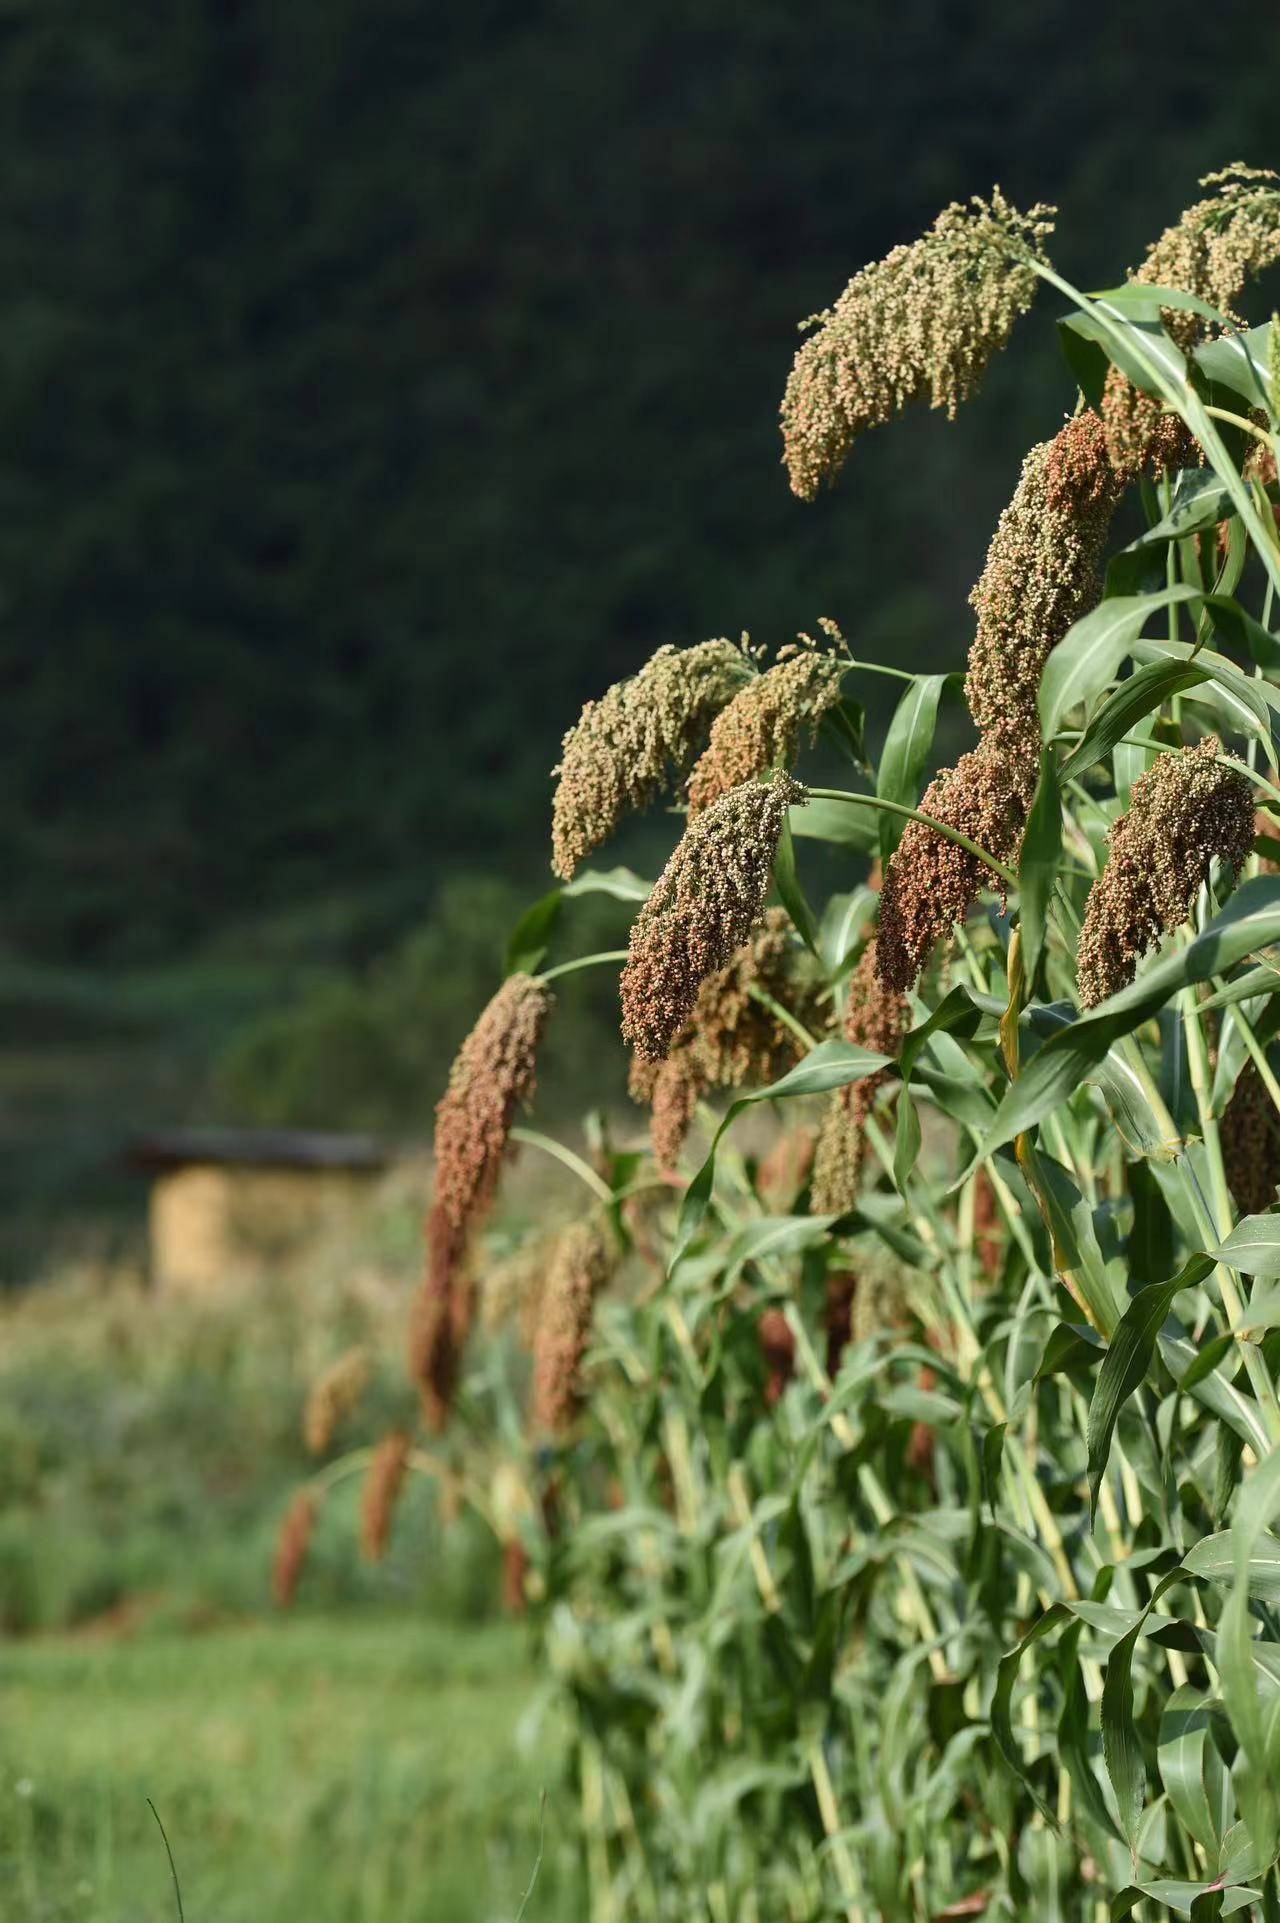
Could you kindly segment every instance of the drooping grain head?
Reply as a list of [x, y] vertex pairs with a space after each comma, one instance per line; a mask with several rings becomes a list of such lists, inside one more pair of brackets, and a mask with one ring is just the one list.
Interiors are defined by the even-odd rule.
[[[1235, 164], [1200, 181], [1210, 192], [1161, 235], [1131, 278], [1145, 285], [1173, 288], [1198, 297], [1232, 318], [1233, 305], [1250, 279], [1280, 260], [1280, 175]], [[1196, 459], [1196, 446], [1181, 421], [1163, 412], [1159, 399], [1136, 390], [1116, 368], [1109, 371], [1102, 407], [1111, 459], [1120, 477], [1130, 480], [1145, 467], [1157, 469], [1186, 466]], [[1163, 309], [1164, 324], [1178, 345], [1187, 352], [1213, 325], [1190, 309]]]
[[437, 1106], [435, 1134], [435, 1201], [455, 1228], [465, 1232], [487, 1208], [495, 1192], [516, 1110], [532, 1096], [536, 1081], [537, 1051], [554, 998], [544, 983], [528, 974], [513, 974], [502, 984], [461, 1046], [451, 1070], [447, 1090]]
[[1054, 438], [1033, 448], [1025, 459], [1015, 493], [1000, 517], [982, 575], [969, 598], [979, 618], [969, 657], [965, 697], [981, 730], [995, 731], [1017, 751], [1039, 755], [1041, 739], [1036, 697], [1048, 653], [1099, 597], [1101, 559], [1121, 490], [1108, 459], [1105, 431], [1097, 414], [1085, 412], [1065, 424]]
[[1264, 1213], [1275, 1204], [1277, 1187], [1280, 1182], [1280, 1116], [1252, 1059], [1243, 1067], [1220, 1124], [1221, 1144], [1227, 1182], [1236, 1207], [1242, 1215]]
[[377, 1446], [363, 1485], [361, 1505], [361, 1546], [364, 1559], [376, 1563], [384, 1558], [389, 1542], [394, 1513], [408, 1473], [411, 1444], [408, 1432], [395, 1430], [385, 1436]]
[[613, 834], [626, 814], [646, 806], [686, 770], [704, 741], [713, 718], [730, 699], [749, 673], [749, 661], [742, 648], [722, 638], [684, 650], [662, 647], [636, 676], [612, 686], [600, 700], [587, 703], [577, 724], [565, 735], [553, 805], [553, 870], [562, 880], [569, 881], [582, 861]]
[[693, 1049], [686, 1045], [675, 1044], [666, 1060], [656, 1064], [633, 1055], [629, 1073], [628, 1090], [633, 1100], [650, 1108], [650, 1143], [660, 1170], [676, 1170], [699, 1103], [709, 1086]]
[[824, 1317], [824, 1327], [826, 1338], [826, 1373], [834, 1380], [838, 1374], [843, 1354], [853, 1335], [853, 1313], [857, 1290], [857, 1277], [852, 1271], [830, 1271], [826, 1278]]
[[283, 1519], [278, 1538], [272, 1581], [272, 1592], [275, 1602], [282, 1608], [289, 1608], [295, 1599], [308, 1556], [318, 1512], [317, 1500], [311, 1490], [303, 1489], [296, 1492]]
[[757, 1194], [769, 1213], [789, 1213], [810, 1177], [814, 1161], [817, 1139], [814, 1130], [804, 1126], [783, 1131], [757, 1167], [755, 1182]]
[[1037, 206], [1025, 215], [1013, 208], [996, 188], [989, 203], [978, 198], [946, 207], [925, 235], [857, 273], [833, 307], [805, 324], [815, 328], [796, 356], [781, 408], [785, 461], [794, 493], [809, 501], [840, 472], [857, 438], [919, 399], [954, 416], [959, 404], [976, 390], [993, 355], [1005, 345], [1017, 318], [1031, 305], [1037, 282], [1027, 257], [1039, 254], [1052, 226], [1053, 209]]
[[303, 1437], [308, 1450], [316, 1456], [328, 1451], [336, 1433], [356, 1410], [370, 1378], [371, 1361], [366, 1348], [357, 1345], [337, 1358], [313, 1383], [309, 1391], [304, 1412]]
[[425, 1227], [426, 1257], [424, 1279], [410, 1313], [408, 1351], [410, 1376], [419, 1389], [426, 1425], [436, 1434], [445, 1426], [455, 1391], [472, 1292], [465, 1273], [465, 1232], [454, 1224], [445, 1209], [437, 1202], [429, 1211]]
[[608, 1280], [612, 1266], [612, 1252], [604, 1231], [592, 1221], [573, 1223], [558, 1239], [546, 1281], [534, 1346], [529, 1428], [534, 1436], [563, 1433], [577, 1413], [582, 1401], [581, 1365], [589, 1343], [595, 1298]]
[[690, 810], [700, 811], [741, 783], [766, 774], [777, 764], [792, 762], [803, 732], [814, 733], [823, 716], [840, 700], [841, 680], [848, 661], [811, 645], [788, 651], [772, 668], [750, 680], [718, 714], [711, 728], [709, 744], [694, 768], [688, 784]]
[[1243, 770], [1221, 764], [1221, 742], [1211, 735], [1196, 745], [1164, 754], [1134, 783], [1128, 812], [1111, 827], [1106, 867], [1089, 892], [1077, 954], [1080, 1006], [1090, 1009], [1134, 980], [1140, 958], [1187, 918], [1195, 894], [1216, 856], [1237, 876], [1249, 853], [1254, 833], [1253, 790]]
[[[856, 1205], [865, 1153], [866, 1124], [880, 1089], [891, 1079], [890, 1071], [882, 1070], [834, 1090], [828, 1098], [814, 1159], [811, 1206], [816, 1214], [843, 1215]], [[843, 1030], [846, 1041], [895, 1058], [900, 1051], [910, 1018], [905, 995], [886, 986], [878, 965], [876, 938], [869, 942], [850, 980]]]
[[[985, 881], [995, 879], [984, 862], [925, 824], [911, 821], [885, 870], [876, 950], [879, 975], [887, 987], [905, 993], [912, 989], [938, 941], [949, 935], [954, 924], [964, 922]], [[921, 801], [921, 811], [967, 835], [994, 858], [1007, 865], [1016, 858], [1038, 779], [1038, 758], [1025, 747], [1017, 750], [994, 732], [931, 783]]]
[[676, 1168], [699, 1100], [710, 1090], [764, 1085], [780, 1077], [798, 1059], [799, 1049], [794, 1031], [757, 997], [761, 990], [808, 1026], [822, 1015], [817, 1002], [820, 981], [806, 971], [789, 917], [782, 908], [771, 908], [728, 964], [701, 984], [690, 1018], [675, 1037], [666, 1060], [658, 1064], [634, 1056], [628, 1085], [633, 1098], [651, 1107], [651, 1142], [660, 1168]]
[[727, 965], [761, 918], [787, 808], [804, 802], [805, 790], [785, 772], [779, 772], [769, 784], [744, 783], [692, 818], [635, 923], [621, 983], [623, 1037], [645, 1061], [662, 1062], [693, 1010], [703, 981]]
[[793, 1377], [796, 1345], [795, 1336], [784, 1310], [771, 1307], [762, 1311], [757, 1324], [757, 1335], [765, 1371], [764, 1399], [766, 1407], [772, 1408], [777, 1405]]

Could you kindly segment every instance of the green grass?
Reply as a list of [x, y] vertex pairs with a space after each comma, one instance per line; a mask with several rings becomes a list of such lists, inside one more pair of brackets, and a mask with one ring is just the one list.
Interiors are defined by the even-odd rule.
[[177, 1913], [163, 1846], [146, 1798], [155, 1800], [173, 1848], [189, 1923], [513, 1923], [538, 1854], [540, 1792], [548, 1790], [545, 1855], [525, 1923], [565, 1923], [582, 1913], [560, 1856], [564, 1823], [559, 1732], [530, 1716], [537, 1688], [518, 1625], [447, 1626], [385, 1615], [293, 1617], [191, 1635], [153, 1634], [130, 1640], [64, 1636], [0, 1645], [0, 1916], [15, 1923], [168, 1923]]

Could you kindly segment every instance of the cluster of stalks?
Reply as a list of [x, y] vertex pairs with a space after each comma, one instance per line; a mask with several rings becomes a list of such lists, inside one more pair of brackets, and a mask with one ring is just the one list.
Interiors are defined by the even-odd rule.
[[[433, 1472], [482, 1511], [502, 1544], [510, 1594], [533, 1600], [569, 1727], [592, 1916], [896, 1917], [1280, 1914], [1274, 1519], [1280, 1508], [1277, 1340], [1280, 970], [1280, 885], [1267, 850], [1280, 805], [1274, 741], [1280, 326], [1211, 357], [1247, 282], [1280, 259], [1280, 180], [1229, 168], [1153, 246], [1121, 295], [1083, 296], [1046, 259], [1051, 210], [974, 200], [854, 279], [801, 346], [783, 404], [784, 460], [801, 499], [835, 481], [861, 435], [919, 400], [955, 413], [1044, 283], [1068, 303], [1098, 364], [1089, 391], [1058, 395], [994, 531], [976, 586], [964, 693], [974, 744], [937, 769], [937, 680], [896, 666], [903, 694], [870, 781], [855, 688], [875, 668], [832, 622], [773, 653], [720, 640], [666, 649], [587, 708], [566, 737], [553, 804], [552, 866], [567, 881], [634, 811], [665, 797], [684, 825], [621, 950], [508, 977], [464, 1042], [436, 1119], [436, 1183], [410, 1357], [427, 1425], [445, 1433]], [[587, 1156], [522, 1125], [558, 971], [619, 964], [620, 1025], [648, 1143], [595, 1133]], [[555, 1156], [584, 1190], [581, 1211], [500, 1264], [489, 1260], [484, 1227], [515, 1146]], [[848, 862], [847, 812], [878, 829], [883, 868], [859, 862], [820, 910], [806, 895], [796, 845], [828, 837]], [[379, 1555], [416, 1448], [398, 1432], [369, 1459], [363, 1541]], [[318, 1512], [313, 1484], [286, 1517], [275, 1587], [290, 1598]], [[796, 770], [819, 730], [852, 749], [848, 788], [813, 787]], [[1108, 575], [1118, 509], [1145, 508], [1147, 531]], [[315, 1434], [347, 1418], [337, 1383], [315, 1398]], [[465, 1369], [477, 1294], [484, 1302], [485, 1368]], [[501, 1475], [466, 1475], [477, 1449]]]

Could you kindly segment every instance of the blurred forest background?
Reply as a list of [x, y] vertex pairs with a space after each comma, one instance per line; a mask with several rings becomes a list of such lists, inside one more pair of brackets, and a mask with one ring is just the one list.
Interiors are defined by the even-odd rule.
[[[661, 645], [747, 629], [773, 644], [831, 614], [860, 649], [918, 667], [959, 663], [969, 636], [966, 596], [1026, 445], [1053, 429], [1028, 398], [1055, 346], [1045, 324], [1021, 329], [983, 404], [955, 424], [924, 416], [859, 454], [838, 492], [809, 509], [792, 500], [780, 466], [775, 414], [801, 317], [830, 302], [858, 265], [919, 231], [947, 199], [991, 188], [1061, 204], [1057, 262], [1086, 287], [1112, 282], [1190, 198], [1199, 174], [1232, 158], [1276, 162], [1280, 16], [1253, 0], [1150, 8], [905, 0], [891, 8], [835, 0], [662, 0], [632, 8], [584, 0], [481, 0], [449, 9], [411, 0], [168, 0], [6, 0], [0, 22], [0, 821], [0, 1218], [6, 1279], [37, 1273], [80, 1234], [128, 1233], [142, 1197], [120, 1154], [129, 1133], [165, 1122], [223, 1120], [369, 1126], [422, 1138], [449, 1055], [496, 977], [505, 928], [545, 885], [550, 767], [578, 706]], [[550, 1103], [573, 1104], [584, 1038], [614, 1022], [604, 977], [574, 992], [543, 1080]], [[652, 873], [668, 831], [640, 825], [620, 855]], [[626, 909], [593, 909], [611, 942]]]

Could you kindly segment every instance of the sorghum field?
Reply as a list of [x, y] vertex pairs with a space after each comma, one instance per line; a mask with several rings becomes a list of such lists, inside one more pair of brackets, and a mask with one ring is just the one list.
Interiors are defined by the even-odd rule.
[[[285, 1916], [739, 1923], [1280, 1917], [1280, 542], [1280, 316], [1267, 320], [1266, 275], [1280, 263], [1280, 174], [1234, 162], [1102, 289], [1081, 290], [1055, 265], [1056, 209], [975, 195], [867, 266], [804, 329], [781, 403], [782, 456], [794, 496], [812, 504], [882, 452], [903, 413], [984, 407], [987, 371], [1017, 330], [1042, 328], [1062, 351], [1038, 396], [1040, 426], [973, 570], [970, 631], [940, 672], [863, 645], [859, 608], [814, 613], [796, 638], [661, 645], [571, 718], [549, 801], [553, 876], [510, 928], [505, 973], [460, 1046], [437, 1105], [418, 1288], [419, 1237], [392, 1239], [373, 1277], [338, 1263], [327, 1298], [294, 1289], [197, 1313], [119, 1292], [24, 1306], [14, 1318], [0, 1567], [0, 1898], [20, 1919]], [[617, 987], [620, 1044], [579, 1127], [550, 1133], [539, 1113], [560, 1010], [584, 971]], [[652, 807], [668, 848], [656, 880], [617, 863], [613, 837]], [[631, 924], [625, 947], [590, 945], [602, 900]], [[632, 1109], [608, 1093], [625, 1066]]]

